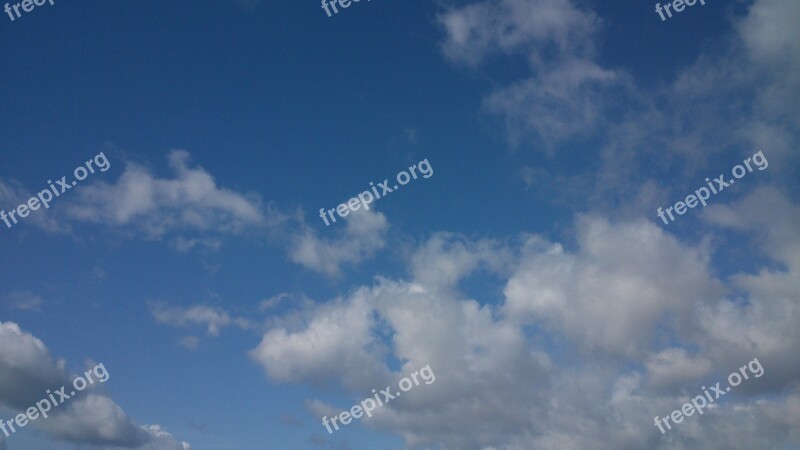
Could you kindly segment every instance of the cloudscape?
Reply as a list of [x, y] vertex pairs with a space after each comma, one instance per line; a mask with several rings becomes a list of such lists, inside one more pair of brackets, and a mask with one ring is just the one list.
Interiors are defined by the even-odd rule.
[[0, 109], [0, 253], [0, 450], [122, 450], [379, 449], [383, 450], [800, 449], [800, 3], [793, 0], [417, 0], [221, 0], [127, 1], [17, 0], [0, 5]]

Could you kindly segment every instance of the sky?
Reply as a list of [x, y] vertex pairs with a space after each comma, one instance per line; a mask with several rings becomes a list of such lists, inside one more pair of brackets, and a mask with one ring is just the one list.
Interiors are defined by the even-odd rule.
[[[191, 0], [117, 2], [51, 0], [0, 12], [0, 253], [0, 419], [17, 427], [6, 436], [0, 423], [0, 450], [88, 449], [199, 450], [234, 449], [800, 449], [800, 152], [800, 3], [793, 0], [706, 0], [660, 17], [666, 2], [588, 0], [362, 0], [328, 14], [319, 1]], [[71, 398], [33, 419], [30, 408], [64, 386]], [[386, 389], [403, 394], [363, 415], [352, 408]], [[707, 405], [679, 411], [713, 386], [730, 387]], [[78, 390], [73, 380], [94, 375], [94, 382]]]

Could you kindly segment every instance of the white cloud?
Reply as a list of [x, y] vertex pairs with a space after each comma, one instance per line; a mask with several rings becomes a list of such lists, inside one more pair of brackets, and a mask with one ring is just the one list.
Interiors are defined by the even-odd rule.
[[41, 311], [41, 308], [43, 301], [40, 296], [27, 291], [19, 291], [6, 295], [6, 305], [11, 308], [24, 311]]
[[260, 301], [258, 306], [258, 310], [262, 312], [270, 310], [275, 308], [279, 305], [286, 300], [294, 297], [294, 295], [287, 293], [282, 293]]
[[[800, 393], [796, 385], [800, 364], [795, 349], [800, 345], [797, 273], [769, 270], [719, 281], [711, 268], [717, 246], [683, 243], [652, 221], [612, 221], [595, 215], [577, 218], [574, 248], [531, 235], [518, 244], [501, 245], [489, 240], [471, 241], [455, 234], [437, 233], [413, 251], [408, 260], [412, 281], [380, 280], [323, 305], [306, 305], [274, 321], [251, 356], [275, 381], [337, 385], [355, 402], [429, 363], [436, 375], [436, 383], [414, 389], [359, 425], [401, 435], [409, 447], [528, 449], [645, 448], [778, 448], [800, 443], [800, 435], [792, 425], [800, 416]], [[761, 248], [780, 261], [788, 261], [799, 242], [797, 206], [767, 190], [741, 203], [709, 210], [709, 215], [740, 232], [760, 234]], [[653, 426], [654, 415], [665, 415], [680, 407], [702, 385], [710, 385], [757, 356], [765, 368], [765, 377], [750, 380], [701, 417], [688, 418], [665, 437]], [[483, 269], [507, 280], [504, 301], [495, 307], [464, 297], [455, 287]], [[329, 415], [350, 406], [311, 399], [306, 404], [313, 415]], [[732, 292], [748, 293], [746, 304], [726, 296]], [[400, 368], [388, 370], [389, 361], [399, 361]]]
[[753, 4], [748, 14], [738, 25], [738, 33], [744, 41], [752, 58], [775, 63], [796, 65], [800, 63], [800, 30], [797, 26], [796, 20], [800, 15], [800, 5], [796, 2], [790, 2], [778, 0], [761, 0]]
[[595, 62], [594, 40], [601, 28], [599, 19], [593, 12], [580, 9], [567, 0], [488, 0], [457, 8], [448, 9], [438, 17], [446, 33], [442, 46], [445, 54], [451, 60], [476, 65], [493, 54], [524, 55], [529, 63], [530, 75], [510, 85], [497, 89], [485, 100], [488, 111], [505, 117], [510, 138], [515, 145], [531, 135], [544, 142], [546, 151], [551, 152], [556, 144], [566, 139], [595, 132], [598, 126], [606, 122], [607, 111], [619, 102], [618, 97], [634, 98], [626, 74], [604, 68]]
[[187, 308], [179, 307], [168, 307], [161, 304], [151, 302], [149, 306], [151, 313], [157, 322], [170, 325], [183, 327], [191, 325], [198, 325], [206, 327], [207, 334], [210, 336], [218, 336], [222, 329], [229, 326], [236, 326], [242, 329], [250, 329], [253, 325], [250, 321], [244, 318], [232, 316], [220, 308], [201, 305], [195, 305]]
[[656, 388], [667, 387], [682, 386], [692, 381], [709, 374], [712, 370], [711, 362], [707, 359], [700, 357], [692, 357], [684, 348], [667, 348], [651, 356], [645, 363], [650, 383]]
[[193, 351], [198, 349], [200, 344], [202, 340], [195, 336], [185, 336], [179, 340], [179, 344], [183, 347], [189, 350]]
[[303, 222], [298, 225], [300, 231], [294, 232], [290, 240], [289, 256], [291, 260], [308, 268], [330, 276], [338, 276], [341, 272], [341, 266], [345, 264], [356, 264], [370, 257], [385, 246], [385, 235], [388, 228], [388, 223], [384, 215], [373, 210], [367, 211], [360, 210], [349, 214], [346, 218], [344, 230], [330, 230], [330, 226], [324, 231], [337, 233], [338, 238], [323, 238], [314, 230]]
[[71, 442], [99, 445], [122, 446], [130, 448], [135, 448], [140, 446], [148, 440], [145, 432], [131, 421], [119, 406], [108, 397], [85, 391], [78, 397], [58, 406], [58, 413], [51, 416], [37, 425], [55, 439]]
[[452, 233], [436, 233], [419, 248], [415, 250], [410, 260], [411, 272], [415, 280], [429, 289], [452, 289], [465, 276], [481, 268], [485, 268], [494, 273], [507, 273], [510, 269], [513, 259], [510, 251], [500, 243], [489, 240], [482, 240], [474, 242]]
[[611, 104], [608, 100], [613, 89], [618, 88], [625, 79], [619, 74], [587, 60], [573, 60], [546, 71], [536, 77], [529, 78], [494, 92], [486, 100], [486, 105], [489, 111], [506, 117], [507, 128], [512, 142], [519, 143], [531, 132], [542, 139], [551, 149], [554, 144], [567, 137], [585, 135], [594, 132], [599, 125], [605, 123], [606, 113]]
[[220, 239], [212, 238], [207, 238], [189, 239], [179, 236], [173, 242], [173, 246], [178, 250], [182, 252], [188, 252], [199, 247], [206, 250], [218, 250], [222, 247], [222, 242]]
[[140, 165], [129, 162], [116, 184], [98, 183], [83, 187], [76, 193], [78, 198], [69, 206], [68, 215], [75, 220], [100, 223], [112, 226], [129, 226], [142, 231], [149, 237], [159, 237], [173, 230], [187, 230], [199, 232], [236, 233], [264, 225], [269, 221], [262, 209], [260, 199], [254, 195], [244, 195], [218, 186], [212, 176], [201, 167], [189, 168], [189, 153], [182, 150], [173, 150], [168, 154], [169, 165], [175, 174], [175, 178], [159, 178]]
[[[16, 216], [18, 222], [16, 225], [11, 218], [6, 219], [12, 224], [12, 229], [20, 227], [23, 224], [29, 224], [51, 233], [66, 233], [70, 231], [69, 225], [62, 224], [55, 218], [51, 210], [58, 205], [54, 201], [47, 210], [41, 207], [35, 211], [31, 211], [27, 217], [23, 218]], [[31, 193], [18, 182], [12, 179], [5, 180], [0, 177], [0, 209], [3, 209], [6, 213], [14, 209], [19, 205], [25, 203], [39, 191]], [[6, 228], [8, 225], [4, 222], [0, 222], [0, 227]], [[44, 185], [40, 190], [46, 189], [48, 185]]]
[[[219, 186], [213, 176], [201, 167], [190, 167], [190, 154], [183, 150], [172, 150], [168, 155], [169, 166], [174, 174], [170, 177], [159, 177], [143, 166], [133, 162], [127, 162], [124, 170], [115, 183], [100, 182], [80, 186], [70, 200], [64, 200], [65, 215], [51, 217], [45, 214], [29, 216], [34, 224], [48, 231], [70, 231], [72, 223], [97, 223], [127, 234], [139, 233], [151, 239], [167, 238], [176, 250], [186, 252], [200, 249], [214, 251], [221, 248], [225, 236], [249, 233], [261, 237], [267, 236], [287, 249], [291, 260], [312, 270], [334, 277], [341, 274], [343, 266], [357, 264], [371, 257], [384, 246], [388, 223], [384, 215], [373, 210], [353, 212], [340, 225], [324, 230], [335, 238], [324, 237], [305, 222], [302, 213], [285, 214], [271, 206], [264, 208], [258, 194], [245, 194]], [[0, 180], [0, 200], [15, 205], [30, 196], [17, 182]]]
[[541, 324], [556, 333], [562, 333], [587, 350], [600, 350], [619, 355], [634, 356], [646, 350], [653, 329], [663, 325], [667, 314], [682, 321], [691, 321], [692, 308], [712, 299], [721, 293], [717, 282], [710, 277], [707, 267], [710, 256], [703, 250], [684, 246], [653, 222], [643, 221], [632, 223], [612, 224], [600, 217], [586, 217], [579, 220], [577, 237], [579, 249], [575, 254], [565, 251], [562, 245], [549, 243], [539, 238], [528, 240], [524, 260], [519, 270], [510, 278], [505, 290], [506, 299], [505, 313], [524, 323]]
[[554, 52], [556, 57], [590, 53], [593, 49], [591, 37], [598, 29], [598, 20], [593, 14], [578, 10], [569, 1], [553, 0], [490, 0], [448, 10], [438, 17], [447, 34], [442, 46], [446, 55], [454, 61], [477, 64], [496, 51], [506, 52], [519, 51], [530, 52], [533, 63], [543, 64], [543, 53], [555, 47]]
[[63, 361], [54, 361], [44, 343], [30, 334], [22, 331], [18, 325], [12, 322], [0, 322], [0, 376], [0, 403], [12, 408], [20, 410], [31, 405], [32, 401], [40, 400], [41, 394], [67, 377]]
[[[350, 302], [339, 301], [315, 307], [318, 313], [308, 313], [300, 326], [292, 325], [277, 326], [265, 333], [259, 346], [250, 352], [251, 358], [260, 364], [271, 378], [282, 381], [303, 380], [323, 384], [329, 381], [344, 383], [349, 386], [361, 385], [386, 373], [384, 365], [374, 363], [383, 352], [379, 340], [369, 336], [376, 324], [366, 297], [363, 293]], [[341, 374], [336, 380], [326, 380], [331, 372]]]
[[[299, 324], [292, 320], [265, 333], [262, 342], [250, 355], [263, 366], [268, 376], [279, 381], [327, 383], [342, 386], [355, 397], [369, 397], [372, 388], [381, 389], [404, 376], [429, 364], [436, 375], [436, 383], [418, 388], [418, 393], [410, 391], [398, 402], [384, 407], [373, 418], [365, 421], [378, 428], [402, 432], [411, 446], [446, 443], [458, 448], [472, 448], [480, 442], [487, 444], [508, 430], [527, 426], [526, 409], [538, 400], [537, 392], [547, 385], [548, 358], [539, 351], [529, 348], [522, 332], [514, 324], [497, 320], [489, 307], [480, 307], [475, 301], [461, 301], [431, 293], [418, 284], [379, 280], [374, 287], [356, 289], [350, 296], [306, 311], [307, 320]], [[385, 339], [390, 339], [393, 356], [402, 362], [400, 373], [390, 373], [385, 367]], [[335, 407], [313, 400], [309, 405], [314, 412], [332, 411]], [[463, 432], [478, 423], [487, 434]], [[514, 381], [523, 379], [531, 381], [523, 384]]]
[[[47, 419], [39, 418], [28, 425], [42, 429], [50, 438], [79, 445], [90, 445], [131, 449], [174, 450], [184, 450], [189, 448], [188, 443], [179, 443], [170, 435], [160, 430], [159, 426], [141, 427], [135, 424], [111, 398], [90, 388], [52, 408]], [[10, 322], [0, 322], [0, 404], [21, 413], [46, 396], [46, 390], [71, 385], [71, 375], [66, 371], [64, 361], [54, 361], [48, 350], [41, 341], [29, 333], [22, 331], [17, 324]]]
[[[788, 186], [796, 180], [798, 133], [800, 126], [800, 39], [795, 25], [800, 18], [800, 8], [794, 1], [758, 0], [749, 4], [746, 16], [731, 15], [734, 33], [719, 39], [712, 51], [703, 52], [686, 67], [678, 68], [675, 78], [647, 86], [636, 83], [627, 67], [604, 67], [594, 50], [594, 42], [602, 42], [602, 27], [597, 16], [582, 3], [565, 0], [486, 0], [447, 9], [438, 18], [444, 31], [443, 52], [451, 60], [476, 65], [493, 55], [527, 60], [530, 72], [513, 81], [500, 83], [485, 99], [486, 110], [505, 119], [509, 141], [518, 146], [532, 137], [532, 151], [547, 156], [520, 172], [527, 184], [541, 190], [559, 181], [555, 194], [577, 211], [607, 211], [614, 209], [628, 217], [651, 213], [653, 205], [684, 194], [685, 187], [726, 168], [760, 148], [780, 167], [769, 175]], [[574, 156], [574, 148], [580, 148], [582, 160], [599, 161], [588, 170], [564, 163]], [[593, 139], [591, 146], [575, 139]]]
[[741, 292], [746, 293], [746, 297], [737, 301], [721, 302], [702, 311], [704, 338], [708, 343], [709, 351], [729, 365], [735, 365], [740, 354], [752, 354], [770, 368], [769, 379], [776, 387], [792, 382], [800, 371], [800, 360], [796, 356], [796, 349], [800, 344], [800, 280], [800, 207], [774, 188], [763, 188], [730, 205], [715, 205], [708, 210], [706, 219], [711, 223], [736, 232], [731, 245], [747, 236], [752, 238], [754, 246], [773, 262], [769, 266], [749, 272], [735, 274], [731, 279], [732, 286]]

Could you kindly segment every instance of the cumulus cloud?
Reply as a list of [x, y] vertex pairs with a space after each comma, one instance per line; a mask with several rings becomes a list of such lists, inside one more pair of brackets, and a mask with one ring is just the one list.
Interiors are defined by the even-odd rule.
[[[265, 333], [258, 347], [250, 351], [251, 358], [261, 364], [268, 376], [279, 381], [302, 380], [322, 384], [331, 381], [344, 383], [349, 386], [356, 386], [375, 380], [387, 371], [383, 365], [377, 362], [384, 353], [380, 340], [370, 335], [377, 325], [367, 298], [362, 294], [356, 300], [332, 302], [315, 308], [319, 313], [312, 313], [310, 309], [298, 323], [278, 325]], [[330, 372], [341, 374], [336, 380], [328, 380]]]
[[[618, 217], [595, 213], [579, 214], [561, 242], [533, 234], [506, 243], [468, 239], [452, 233], [436, 233], [409, 252], [409, 280], [379, 279], [322, 305], [305, 305], [274, 320], [250, 356], [275, 381], [336, 385], [355, 402], [429, 363], [438, 381], [387, 405], [359, 424], [400, 435], [411, 448], [507, 449], [782, 448], [800, 445], [800, 385], [800, 361], [795, 350], [800, 344], [800, 276], [800, 209], [780, 187], [797, 178], [790, 165], [796, 142], [796, 91], [788, 92], [796, 77], [780, 55], [796, 52], [795, 30], [785, 29], [800, 14], [791, 2], [759, 0], [750, 4], [746, 17], [734, 18], [735, 35], [720, 43], [720, 55], [703, 55], [653, 95], [634, 85], [624, 70], [599, 65], [591, 42], [602, 30], [595, 16], [567, 0], [487, 0], [448, 9], [438, 18], [446, 34], [441, 48], [450, 60], [476, 67], [494, 56], [525, 55], [530, 65], [530, 75], [489, 95], [486, 103], [521, 133], [534, 133], [552, 145], [603, 124], [605, 142], [596, 149], [603, 166], [594, 180], [581, 185], [594, 198], [613, 192], [635, 204]], [[708, 174], [708, 163], [764, 142], [768, 137], [782, 166], [775, 187], [757, 187], [738, 201], [724, 196], [698, 214], [722, 236], [672, 234], [654, 218], [644, 221], [636, 207], [658, 204], [664, 185], [637, 173], [644, 167], [671, 168], [692, 162], [672, 175], [681, 180]], [[690, 417], [664, 437], [653, 424], [653, 416], [664, 416], [755, 357], [766, 368], [764, 377], [749, 380], [701, 416]], [[505, 281], [500, 304], [467, 297], [456, 287], [479, 275], [483, 269]], [[725, 276], [715, 262], [730, 256], [725, 246], [757, 254], [741, 262], [748, 270]], [[624, 117], [607, 117], [608, 96], [616, 91], [633, 100], [635, 113]], [[311, 398], [306, 405], [315, 416], [332, 415], [350, 406]], [[755, 109], [730, 114], [730, 95]], [[306, 265], [336, 274], [308, 252]], [[693, 106], [702, 110], [703, 121], [689, 120]], [[762, 73], [767, 66], [778, 70], [773, 74]], [[344, 239], [328, 245], [347, 247]], [[714, 143], [707, 153], [696, 150]]]
[[78, 200], [72, 203], [68, 211], [70, 217], [76, 220], [101, 223], [114, 226], [131, 226], [141, 230], [148, 236], [159, 237], [173, 229], [185, 229], [197, 231], [214, 231], [224, 233], [235, 233], [264, 224], [266, 220], [258, 197], [245, 195], [218, 186], [213, 177], [201, 167], [189, 167], [190, 154], [183, 150], [173, 150], [168, 155], [169, 165], [175, 174], [175, 178], [159, 178], [140, 165], [128, 161], [125, 170], [115, 184], [101, 183], [83, 187], [78, 192]]
[[[137, 426], [111, 398], [91, 387], [52, 409], [47, 419], [40, 418], [29, 423], [44, 431], [51, 439], [82, 445], [90, 445], [129, 449], [186, 450], [190, 448], [188, 443], [176, 441], [173, 437], [156, 426]], [[0, 393], [0, 405], [22, 413], [46, 396], [47, 389], [56, 390], [62, 385], [70, 386], [72, 377], [66, 369], [64, 360], [54, 360], [43, 342], [11, 322], [0, 322]]]
[[650, 383], [655, 387], [671, 387], [685, 385], [690, 382], [711, 373], [712, 366], [710, 361], [702, 357], [692, 357], [685, 348], [667, 348], [651, 356], [645, 363]]
[[290, 239], [289, 255], [291, 260], [308, 268], [330, 276], [338, 276], [341, 272], [341, 267], [346, 264], [356, 264], [370, 257], [385, 246], [385, 237], [388, 227], [388, 222], [383, 214], [372, 210], [366, 211], [362, 210], [350, 213], [346, 219], [344, 230], [338, 231], [338, 236], [333, 238], [320, 237], [318, 233], [302, 221], [299, 225], [300, 231], [293, 233]]
[[23, 332], [18, 325], [12, 322], [0, 322], [0, 338], [3, 342], [0, 346], [0, 401], [3, 405], [19, 410], [26, 408], [39, 399], [48, 388], [62, 384], [61, 381], [68, 379], [64, 361], [53, 359], [42, 341], [28, 333]]
[[[572, 253], [564, 250], [563, 245], [550, 243], [538, 238], [531, 238], [526, 245], [524, 262], [506, 285], [506, 313], [517, 320], [542, 325], [557, 333], [562, 333], [585, 349], [629, 355], [641, 354], [648, 346], [652, 330], [664, 325], [663, 320], [690, 321], [694, 306], [705, 304], [721, 293], [718, 283], [711, 277], [707, 267], [710, 255], [705, 251], [683, 245], [653, 222], [644, 221], [614, 225], [599, 217], [583, 217], [578, 222], [578, 252]], [[615, 327], [606, 326], [614, 321]]]
[[415, 250], [409, 262], [411, 272], [415, 280], [430, 289], [451, 289], [466, 275], [483, 268], [492, 273], [507, 274], [513, 262], [513, 256], [511, 251], [501, 243], [486, 239], [477, 241], [471, 241], [456, 233], [436, 233], [419, 248]]
[[[134, 235], [139, 234], [152, 239], [167, 239], [176, 250], [183, 252], [198, 250], [215, 251], [221, 248], [225, 236], [249, 234], [272, 239], [287, 250], [290, 260], [330, 277], [339, 276], [344, 266], [357, 264], [371, 257], [384, 246], [388, 223], [384, 215], [373, 210], [355, 212], [347, 217], [329, 239], [306, 223], [302, 213], [287, 214], [270, 205], [264, 208], [260, 195], [239, 192], [220, 186], [212, 175], [202, 167], [190, 165], [190, 154], [184, 150], [171, 150], [167, 156], [172, 177], [160, 177], [142, 165], [129, 161], [115, 183], [99, 182], [80, 186], [70, 200], [63, 201], [63, 213], [54, 218], [44, 213], [29, 216], [33, 224], [49, 232], [70, 231], [73, 223], [101, 224], [113, 230]], [[0, 180], [0, 200], [13, 206], [31, 197], [18, 182]]]
[[749, 61], [770, 82], [763, 85], [757, 104], [761, 113], [771, 120], [785, 118], [796, 128], [800, 121], [800, 108], [796, 108], [800, 101], [800, 31], [796, 25], [797, 21], [800, 16], [800, 3], [775, 0], [761, 0], [753, 4], [747, 16], [737, 23], [738, 36], [744, 43]]
[[714, 205], [705, 217], [708, 222], [727, 230], [733, 230], [737, 233], [733, 239], [738, 240], [749, 236], [754, 242], [753, 247], [760, 249], [771, 262], [769, 266], [735, 274], [731, 278], [732, 287], [748, 295], [738, 301], [721, 302], [703, 310], [703, 337], [708, 343], [708, 349], [718, 358], [732, 364], [742, 354], [756, 354], [763, 363], [772, 367], [766, 380], [776, 387], [795, 382], [800, 366], [795, 350], [800, 342], [800, 331], [797, 326], [800, 321], [800, 245], [800, 207], [774, 188], [763, 188], [729, 205]]
[[[537, 401], [537, 391], [547, 384], [548, 359], [542, 352], [529, 347], [522, 332], [512, 324], [494, 317], [490, 307], [481, 307], [476, 301], [461, 301], [432, 293], [419, 284], [379, 279], [375, 286], [361, 288], [348, 297], [309, 311], [309, 321], [291, 329], [280, 328], [267, 332], [259, 346], [251, 354], [271, 378], [282, 381], [311, 381], [324, 380], [341, 385], [354, 396], [367, 397], [373, 388], [381, 389], [390, 384], [395, 385], [401, 377], [430, 364], [437, 382], [405, 393], [402, 401], [387, 405], [372, 418], [364, 420], [379, 428], [403, 432], [412, 447], [445, 442], [461, 449], [489, 443], [504, 431], [526, 426], [525, 404]], [[389, 372], [384, 362], [387, 337], [394, 356], [403, 365], [397, 373]], [[308, 405], [315, 412], [336, 410], [331, 406], [315, 400]], [[479, 423], [488, 434], [464, 433], [465, 429]], [[527, 378], [531, 383], [519, 384], [513, 381]], [[420, 435], [413, 430], [428, 430]]]
[[[712, 269], [716, 245], [681, 242], [652, 221], [615, 221], [589, 214], [576, 218], [574, 243], [569, 245], [532, 235], [502, 244], [488, 240], [473, 241], [452, 233], [437, 233], [414, 249], [407, 259], [412, 280], [376, 279], [375, 284], [354, 289], [347, 295], [320, 305], [304, 305], [274, 321], [250, 356], [275, 381], [334, 385], [357, 401], [430, 363], [437, 383], [413, 390], [358, 423], [400, 435], [411, 448], [433, 447], [469, 449], [702, 448], [771, 448], [800, 443], [800, 437], [791, 424], [799, 418], [797, 379], [800, 369], [793, 351], [800, 343], [797, 275], [771, 270], [719, 280]], [[764, 251], [784, 262], [798, 243], [798, 206], [768, 190], [735, 204], [708, 210], [711, 220], [741, 232], [760, 233]], [[653, 416], [669, 414], [698, 392], [700, 385], [711, 385], [756, 356], [764, 363], [765, 377], [750, 381], [701, 417], [691, 417], [664, 438], [653, 424]], [[464, 297], [454, 286], [479, 274], [483, 268], [506, 280], [503, 303], [495, 305]], [[332, 415], [350, 406], [310, 398], [306, 406], [314, 416]], [[747, 294], [747, 302], [738, 301], [731, 293]], [[390, 370], [390, 361], [399, 361], [399, 367]], [[772, 277], [784, 276], [779, 284]]]

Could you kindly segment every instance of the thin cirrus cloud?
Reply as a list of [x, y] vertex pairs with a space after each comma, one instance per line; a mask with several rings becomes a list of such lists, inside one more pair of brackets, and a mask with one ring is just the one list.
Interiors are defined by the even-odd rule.
[[28, 291], [18, 291], [5, 295], [5, 305], [9, 308], [24, 311], [40, 312], [44, 302], [40, 296]]

